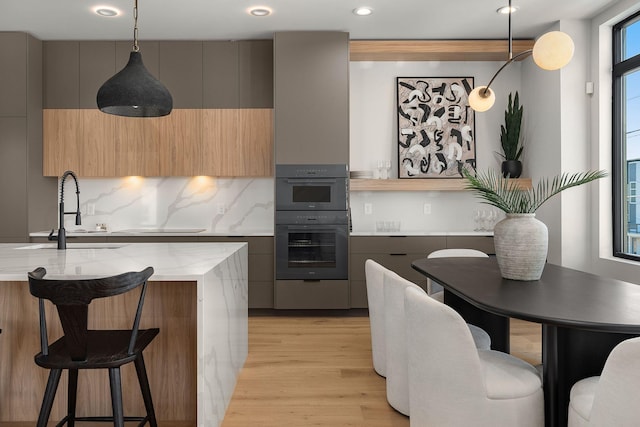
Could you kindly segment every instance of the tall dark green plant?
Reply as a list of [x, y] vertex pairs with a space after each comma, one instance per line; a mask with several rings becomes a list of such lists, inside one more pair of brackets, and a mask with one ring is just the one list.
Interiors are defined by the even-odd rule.
[[467, 180], [466, 189], [472, 190], [478, 198], [483, 199], [483, 203], [491, 205], [507, 213], [535, 213], [540, 206], [555, 195], [566, 189], [577, 186], [605, 177], [607, 173], [601, 170], [570, 174], [563, 174], [553, 177], [550, 181], [548, 178], [540, 180], [535, 188], [522, 189], [517, 181], [502, 176], [491, 170], [484, 173], [480, 173], [476, 176], [464, 168], [462, 173]]
[[523, 108], [519, 103], [519, 95], [516, 90], [513, 100], [511, 92], [509, 95], [507, 108], [505, 111], [505, 124], [501, 126], [501, 133], [500, 138], [503, 151], [502, 157], [503, 156], [505, 160], [519, 160], [523, 151], [520, 138], [523, 112]]

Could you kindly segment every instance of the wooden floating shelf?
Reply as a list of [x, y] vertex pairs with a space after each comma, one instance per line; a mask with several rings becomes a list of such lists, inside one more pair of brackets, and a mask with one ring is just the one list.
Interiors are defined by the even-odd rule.
[[[453, 178], [451, 179], [356, 179], [350, 179], [350, 190], [353, 191], [466, 191], [466, 180]], [[521, 189], [532, 188], [532, 183], [530, 178], [520, 178], [515, 180]]]
[[[351, 40], [350, 45], [350, 61], [506, 61], [508, 54], [508, 40]], [[513, 40], [513, 56], [533, 48], [534, 40]]]

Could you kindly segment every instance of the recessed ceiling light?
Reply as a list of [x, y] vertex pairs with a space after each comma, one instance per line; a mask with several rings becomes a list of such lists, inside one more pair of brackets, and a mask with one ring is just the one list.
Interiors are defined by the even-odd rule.
[[271, 14], [272, 10], [266, 7], [256, 7], [249, 9], [249, 13], [254, 16], [262, 17], [263, 16], [267, 16]]
[[94, 9], [95, 13], [101, 16], [106, 17], [112, 17], [120, 15], [120, 11], [114, 8], [106, 6], [99, 6]]
[[373, 10], [371, 8], [367, 7], [360, 7], [353, 10], [353, 13], [359, 16], [367, 16], [372, 14], [373, 12]]
[[510, 7], [508, 6], [504, 6], [500, 8], [495, 12], [502, 14], [504, 14], [515, 13], [518, 9], [518, 8], [514, 6]]

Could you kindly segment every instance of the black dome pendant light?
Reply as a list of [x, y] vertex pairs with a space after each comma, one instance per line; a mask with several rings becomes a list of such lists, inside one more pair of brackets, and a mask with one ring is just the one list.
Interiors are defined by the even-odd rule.
[[138, 29], [137, 25], [138, 13], [138, 1], [135, 0], [134, 9], [134, 41], [133, 48], [126, 66], [102, 85], [97, 94], [97, 106], [102, 112], [119, 116], [136, 117], [157, 117], [169, 115], [173, 106], [172, 96], [163, 84], [151, 74], [147, 70], [144, 66], [138, 44]]

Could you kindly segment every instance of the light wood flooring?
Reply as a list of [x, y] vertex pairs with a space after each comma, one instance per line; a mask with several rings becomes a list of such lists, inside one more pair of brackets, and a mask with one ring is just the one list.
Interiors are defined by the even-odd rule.
[[[241, 374], [222, 427], [289, 426], [303, 427], [312, 426], [341, 427], [409, 427], [408, 418], [398, 413], [387, 404], [385, 392], [385, 380], [374, 372], [372, 367], [370, 334], [368, 317], [249, 317], [249, 355]], [[540, 325], [513, 319], [511, 323], [511, 353], [534, 364], [540, 364], [541, 352]]]
[[[385, 380], [374, 372], [372, 366], [369, 321], [367, 316], [333, 316], [321, 317], [299, 316], [250, 316], [249, 321], [249, 355], [240, 376], [222, 427], [280, 427], [284, 426], [305, 427], [409, 427], [408, 418], [394, 411], [387, 403], [385, 393]], [[511, 353], [534, 364], [541, 363], [540, 325], [511, 319]], [[0, 427], [31, 427], [34, 423], [0, 423]], [[164, 422], [159, 427], [193, 427], [182, 423]], [[94, 427], [87, 424], [79, 424], [85, 427]]]

